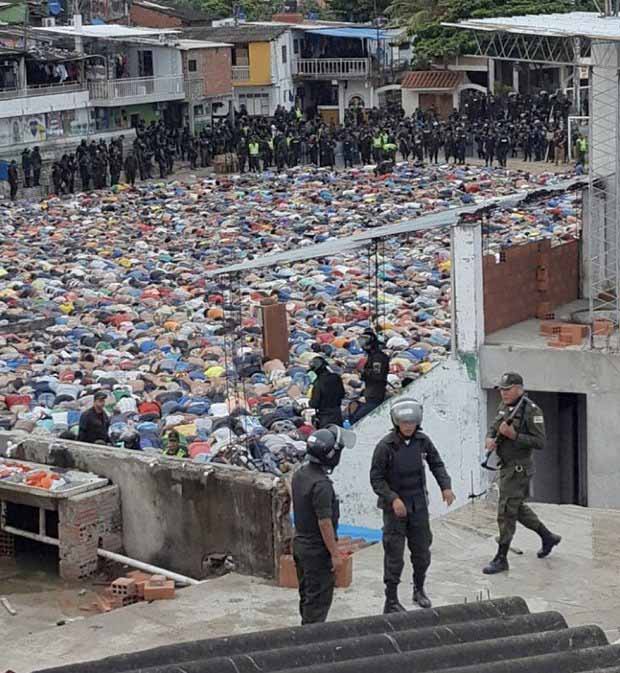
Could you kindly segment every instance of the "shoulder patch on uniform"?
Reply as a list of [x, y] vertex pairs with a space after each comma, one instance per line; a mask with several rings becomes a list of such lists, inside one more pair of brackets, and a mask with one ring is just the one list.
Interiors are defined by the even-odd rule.
[[537, 424], [541, 424], [544, 423], [544, 419], [542, 415], [541, 417], [540, 415], [538, 416], [534, 416], [533, 418], [533, 422]]

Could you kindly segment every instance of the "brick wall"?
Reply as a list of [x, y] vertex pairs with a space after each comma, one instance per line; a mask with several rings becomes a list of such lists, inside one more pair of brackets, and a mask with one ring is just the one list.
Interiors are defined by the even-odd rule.
[[[203, 77], [205, 84], [205, 90], [206, 96], [232, 95], [232, 60], [230, 47], [199, 49], [184, 52], [183, 62], [184, 74], [185, 78]], [[189, 60], [197, 61], [197, 72], [189, 72], [188, 65]]]
[[59, 501], [59, 564], [61, 578], [77, 581], [96, 573], [98, 563], [97, 550], [98, 546], [109, 551], [120, 551], [122, 547], [122, 525], [120, 503], [120, 492], [118, 486], [110, 486]]
[[489, 334], [517, 323], [536, 317], [544, 318], [557, 307], [577, 299], [579, 290], [579, 241], [573, 241], [551, 248], [551, 242], [547, 240], [506, 248], [502, 251], [500, 263], [496, 262], [496, 257], [491, 255], [483, 257], [485, 333]]
[[136, 26], [155, 28], [171, 28], [182, 27], [182, 22], [180, 18], [171, 16], [140, 6], [132, 5], [130, 12], [131, 23]]

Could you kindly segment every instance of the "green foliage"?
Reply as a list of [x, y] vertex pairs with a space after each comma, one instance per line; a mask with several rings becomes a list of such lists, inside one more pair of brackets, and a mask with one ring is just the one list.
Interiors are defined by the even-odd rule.
[[195, 8], [204, 12], [213, 19], [219, 19], [232, 17], [235, 4], [241, 9], [248, 21], [267, 20], [271, 19], [272, 14], [282, 11], [284, 8], [284, 4], [283, 0], [238, 0], [238, 2], [233, 2], [233, 0], [182, 0], [182, 4]]
[[385, 16], [391, 0], [328, 0], [327, 8], [330, 14], [337, 20], [364, 23], [370, 22], [380, 16]]
[[441, 22], [456, 22], [471, 18], [475, 19], [533, 14], [563, 13], [579, 9], [592, 10], [589, 0], [548, 0], [544, 2], [537, 0], [394, 0], [387, 10], [394, 23], [407, 27], [411, 33], [415, 33], [416, 66], [420, 67], [433, 58], [442, 58], [475, 52], [476, 43], [466, 31], [441, 27]]

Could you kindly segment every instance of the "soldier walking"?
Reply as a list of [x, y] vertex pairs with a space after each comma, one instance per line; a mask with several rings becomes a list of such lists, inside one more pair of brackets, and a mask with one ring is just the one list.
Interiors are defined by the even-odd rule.
[[509, 567], [507, 555], [518, 522], [541, 536], [542, 546], [536, 555], [540, 558], [546, 558], [561, 541], [561, 537], [549, 531], [525, 501], [529, 495], [530, 482], [534, 473], [533, 450], [544, 450], [546, 439], [543, 411], [525, 395], [522, 376], [517, 373], [509, 372], [502, 376], [499, 386], [502, 401], [486, 438], [486, 449], [489, 454], [496, 453], [500, 463], [499, 497], [497, 518], [500, 536], [497, 554], [483, 570], [483, 574], [495, 574], [507, 571]]

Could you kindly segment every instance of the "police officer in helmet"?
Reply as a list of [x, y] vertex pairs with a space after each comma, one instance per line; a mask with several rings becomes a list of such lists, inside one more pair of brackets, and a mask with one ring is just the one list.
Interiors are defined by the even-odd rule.
[[346, 447], [351, 448], [355, 442], [355, 434], [334, 425], [313, 432], [307, 439], [307, 460], [295, 473], [292, 480], [292, 495], [295, 518], [295, 535], [293, 543], [293, 553], [299, 585], [301, 625], [325, 621], [331, 606], [335, 581], [334, 573], [344, 560], [337, 547], [337, 532], [339, 513], [338, 501], [329, 475], [339, 463], [342, 450]]
[[451, 479], [437, 450], [430, 439], [421, 429], [423, 406], [412, 398], [401, 398], [391, 406], [392, 431], [377, 444], [374, 452], [370, 473], [371, 485], [378, 497], [378, 505], [383, 511], [383, 534], [385, 599], [384, 613], [401, 612], [405, 610], [398, 598], [398, 587], [404, 566], [404, 550], [406, 541], [411, 555], [414, 588], [413, 602], [424, 608], [430, 608], [432, 604], [425, 591], [424, 586], [427, 571], [430, 565], [432, 536], [430, 526], [424, 460], [427, 463], [442, 492], [443, 499], [449, 507], [456, 499], [451, 487]]
[[375, 332], [371, 329], [366, 329], [360, 338], [360, 345], [367, 355], [361, 378], [365, 384], [364, 395], [365, 401], [357, 410], [351, 420], [355, 423], [379, 406], [385, 399], [390, 364], [388, 355], [381, 350], [379, 340]]
[[496, 574], [509, 570], [507, 555], [518, 522], [541, 537], [542, 545], [536, 556], [546, 558], [562, 538], [548, 530], [535, 513], [525, 502], [529, 494], [530, 482], [534, 473], [533, 450], [544, 450], [546, 439], [543, 411], [525, 395], [523, 377], [515, 372], [507, 372], [502, 376], [498, 386], [502, 401], [486, 438], [487, 461], [482, 466], [487, 466], [491, 457], [496, 454], [500, 466], [498, 512], [499, 541], [497, 554], [488, 565], [483, 568], [483, 574]]
[[313, 381], [313, 386], [309, 406], [316, 410], [316, 428], [325, 428], [332, 424], [342, 426], [343, 422], [342, 409], [342, 401], [345, 395], [344, 386], [340, 375], [331, 370], [324, 358], [316, 355], [311, 361], [309, 366], [310, 376]]

